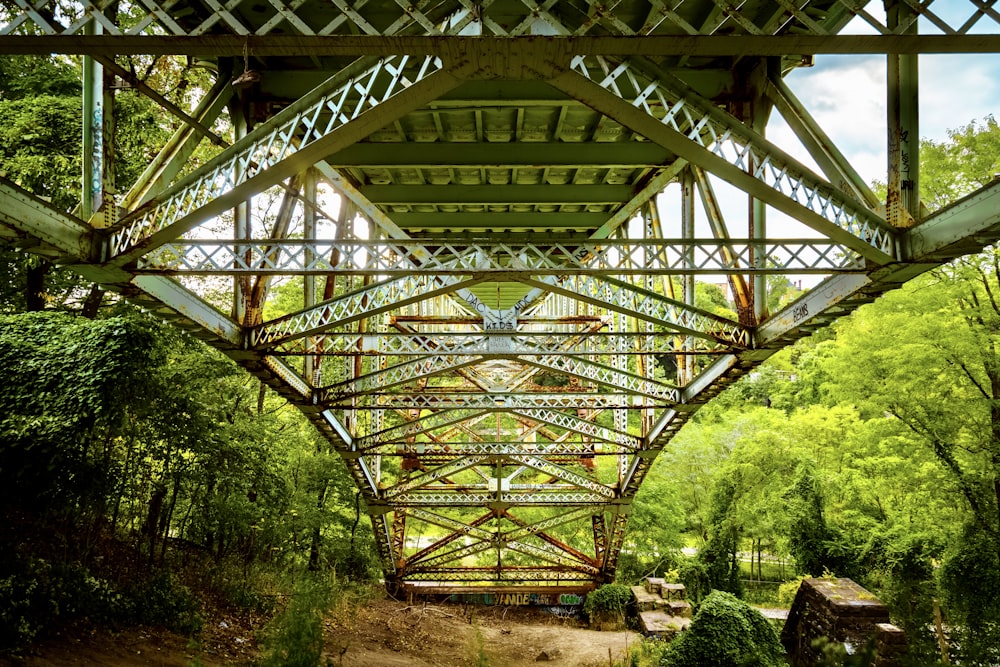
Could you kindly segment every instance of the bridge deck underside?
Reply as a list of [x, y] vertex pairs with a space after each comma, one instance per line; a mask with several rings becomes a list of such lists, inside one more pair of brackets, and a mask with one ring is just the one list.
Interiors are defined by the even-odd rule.
[[[717, 2], [420, 2], [228, 3], [213, 10], [201, 3], [148, 1], [148, 12], [116, 15], [103, 3], [24, 3], [0, 13], [0, 52], [87, 53], [105, 72], [130, 80], [116, 53], [190, 53], [218, 75], [192, 109], [172, 108], [181, 128], [130, 191], [116, 197], [101, 190], [102, 169], [90, 174], [97, 194], [82, 219], [54, 209], [11, 184], [0, 184], [0, 240], [58, 261], [207, 339], [301, 408], [343, 457], [366, 501], [388, 579], [412, 590], [583, 590], [612, 578], [625, 538], [629, 505], [657, 454], [702, 404], [784, 346], [929, 268], [994, 241], [1000, 218], [1000, 190], [992, 186], [923, 221], [897, 161], [890, 164], [888, 202], [879, 201], [784, 83], [785, 73], [812, 60], [790, 40], [834, 38], [855, 16], [876, 27], [887, 40], [908, 38], [928, 24], [950, 50], [991, 50], [998, 16], [987, 4], [976, 2], [946, 31], [944, 18], [925, 7], [919, 22], [907, 2], [880, 18], [860, 0]], [[813, 279], [817, 285], [792, 304], [768, 312], [768, 275]], [[778, 147], [764, 136], [771, 112], [780, 114], [799, 138], [796, 147]], [[688, 55], [664, 38], [721, 37], [732, 39]], [[901, 54], [903, 77], [888, 89], [908, 121], [905, 90], [917, 86]], [[699, 307], [694, 278], [721, 285], [725, 301]], [[736, 216], [715, 194], [723, 182], [742, 194]], [[210, 139], [220, 146], [214, 159], [192, 163], [195, 146]], [[204, 296], [231, 285], [224, 301]], [[133, 84], [162, 103], [167, 95]], [[789, 45], [786, 53], [761, 38]]]

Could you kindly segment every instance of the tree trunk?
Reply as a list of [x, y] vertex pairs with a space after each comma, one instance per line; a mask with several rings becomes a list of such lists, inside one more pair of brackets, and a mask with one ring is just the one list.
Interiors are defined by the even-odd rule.
[[26, 310], [30, 312], [44, 310], [46, 301], [45, 297], [46, 293], [45, 279], [52, 266], [47, 260], [39, 259], [37, 266], [29, 266], [26, 273], [26, 287], [25, 298]]
[[82, 316], [89, 319], [96, 319], [105, 294], [98, 284], [94, 283], [91, 288], [85, 301], [81, 313]]
[[[308, 569], [311, 571], [318, 571], [320, 558], [321, 534], [321, 527], [318, 523], [313, 529], [312, 541], [311, 543]], [[324, 506], [329, 484], [327, 481], [322, 486], [319, 492], [317, 502], [317, 509], [322, 510]]]

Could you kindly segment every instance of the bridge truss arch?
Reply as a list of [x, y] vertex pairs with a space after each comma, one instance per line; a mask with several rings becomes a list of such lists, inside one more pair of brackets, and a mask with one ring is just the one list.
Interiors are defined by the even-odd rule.
[[[194, 332], [236, 360], [302, 410], [342, 456], [365, 500], [389, 585], [420, 590], [499, 590], [583, 591], [613, 578], [633, 498], [657, 454], [702, 404], [781, 348], [925, 270], [996, 241], [1000, 228], [1000, 186], [990, 186], [930, 216], [918, 202], [918, 54], [1000, 52], [1000, 14], [991, 1], [965, 3], [847, 0], [633, 0], [513, 1], [154, 0], [140, 2], [9, 0], [0, 7], [0, 53], [84, 55], [85, 195], [75, 213], [60, 212], [9, 182], [0, 181], [0, 240], [50, 258]], [[786, 73], [833, 52], [886, 54], [888, 197], [877, 198], [786, 83]], [[128, 193], [115, 195], [108, 184], [111, 89], [116, 82], [133, 86], [181, 120], [179, 129]], [[215, 83], [187, 110], [133, 76], [119, 59], [126, 54], [183, 55], [215, 72]], [[816, 286], [777, 312], [767, 311], [767, 276], [810, 276]], [[723, 284], [731, 308], [708, 311], [694, 301], [698, 276]], [[779, 146], [766, 136], [767, 120], [779, 113], [796, 137], [795, 146]], [[280, 284], [297, 286], [298, 309], [276, 316], [272, 302]], [[735, 217], [718, 202], [719, 181], [742, 192], [745, 213]], [[193, 166], [189, 159], [203, 141], [217, 144], [215, 158]], [[224, 303], [205, 298], [205, 282], [231, 287]], [[841, 34], [852, 20], [875, 34]]]

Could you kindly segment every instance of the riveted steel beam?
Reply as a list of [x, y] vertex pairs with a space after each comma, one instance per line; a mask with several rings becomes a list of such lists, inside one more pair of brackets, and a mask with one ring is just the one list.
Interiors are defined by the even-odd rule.
[[659, 71], [655, 79], [629, 63], [576, 57], [571, 70], [557, 75], [550, 83], [690, 162], [699, 166], [879, 264], [891, 262], [895, 254], [895, 232], [879, 215], [821, 179], [786, 153], [668, 74]]
[[96, 242], [94, 230], [85, 222], [69, 214], [58, 210], [10, 181], [0, 177], [0, 224], [4, 224], [52, 247], [68, 261], [93, 261], [99, 258], [99, 246]]
[[[317, 355], [322, 356], [422, 356], [441, 354], [468, 354], [525, 356], [530, 355], [606, 355], [611, 354], [638, 355], [716, 354], [728, 351], [729, 347], [705, 345], [691, 350], [681, 350], [677, 343], [677, 335], [671, 332], [626, 331], [616, 334], [604, 332], [559, 333], [520, 331], [515, 335], [504, 332], [437, 332], [425, 334], [377, 331], [362, 333], [328, 331], [315, 340], [299, 338], [280, 344], [269, 350], [270, 355], [281, 356]], [[621, 349], [611, 338], [618, 334], [628, 341], [628, 346]]]
[[629, 433], [602, 426], [592, 421], [569, 413], [546, 409], [513, 409], [510, 414], [520, 415], [529, 419], [561, 428], [575, 433], [630, 449], [637, 449], [643, 446], [642, 439]]
[[675, 331], [735, 346], [747, 347], [752, 344], [749, 330], [735, 322], [714, 315], [633, 285], [606, 277], [580, 275], [570, 277], [566, 280], [551, 284], [539, 282], [531, 279], [519, 278], [519, 282], [540, 287], [546, 290], [669, 328]]
[[[511, 274], [554, 275], [594, 274], [599, 275], [704, 275], [764, 273], [823, 274], [866, 270], [858, 254], [838, 242], [812, 239], [768, 239], [760, 244], [746, 239], [617, 239], [598, 242], [571, 241], [544, 243], [498, 241], [490, 243], [423, 238], [419, 240], [365, 241], [308, 240], [294, 239], [248, 241], [223, 239], [169, 242], [141, 257], [137, 264], [136, 273], [211, 275], [322, 275], [334, 270], [341, 275], [410, 275], [418, 272], [445, 275]], [[767, 257], [760, 267], [753, 259], [759, 245]], [[340, 260], [334, 268], [329, 261], [332, 255]]]
[[466, 408], [442, 409], [396, 426], [390, 427], [380, 431], [358, 437], [354, 442], [355, 446], [361, 451], [375, 446], [389, 443], [404, 442], [419, 435], [477, 418], [488, 413], [481, 408], [470, 406]]
[[577, 357], [547, 357], [527, 358], [521, 359], [524, 363], [541, 369], [550, 370], [628, 394], [641, 396], [667, 404], [676, 402], [680, 394], [675, 387], [601, 364]]
[[[113, 52], [123, 55], [241, 56], [246, 48], [257, 56], [299, 57], [304, 56], [379, 56], [389, 53], [423, 56], [458, 51], [475, 52], [477, 42], [518, 37], [407, 36], [353, 35], [322, 36], [282, 35], [203, 35], [197, 40], [183, 35], [114, 35], [90, 36], [51, 30], [51, 34], [27, 35], [14, 34], [17, 26], [0, 25], [0, 53], [42, 55], [53, 53], [95, 55]], [[1000, 50], [1000, 28], [993, 33], [898, 35], [692, 35], [646, 36], [641, 39], [621, 36], [567, 37], [551, 36], [543, 39], [565, 42], [561, 50], [568, 54], [639, 56], [783, 56], [799, 54], [881, 54], [892, 53], [921, 54], [994, 53]], [[530, 55], [532, 42], [540, 41], [537, 36], [524, 36], [522, 48]]]
[[391, 390], [395, 386], [413, 383], [442, 374], [452, 372], [478, 363], [482, 360], [476, 355], [436, 355], [434, 356], [415, 359], [371, 373], [321, 388], [317, 393], [317, 401], [321, 404], [333, 403], [371, 392]]
[[407, 276], [383, 281], [320, 303], [313, 307], [263, 324], [253, 330], [252, 345], [259, 348], [277, 345], [295, 338], [318, 335], [326, 330], [346, 325], [361, 319], [370, 318], [408, 304], [426, 300], [438, 295], [447, 294], [482, 282], [482, 278], [470, 279], [448, 276], [429, 278], [422, 276]]
[[299, 173], [319, 161], [327, 154], [352, 143], [457, 85], [457, 74], [444, 69], [440, 59], [428, 58], [414, 65], [407, 56], [380, 61], [371, 66], [345, 70], [292, 104], [205, 165], [179, 181], [138, 209], [125, 215], [113, 229], [111, 246], [117, 263], [123, 264], [134, 261], [147, 252], [229, 209], [249, 196]]
[[586, 391], [558, 392], [527, 392], [503, 391], [499, 392], [465, 391], [438, 391], [428, 392], [403, 392], [392, 394], [368, 394], [371, 403], [360, 402], [356, 404], [331, 405], [327, 407], [352, 410], [384, 409], [389, 405], [403, 409], [485, 409], [500, 411], [515, 408], [576, 409], [585, 408], [597, 410], [651, 408], [663, 406], [662, 402], [650, 400], [643, 401], [630, 394]]

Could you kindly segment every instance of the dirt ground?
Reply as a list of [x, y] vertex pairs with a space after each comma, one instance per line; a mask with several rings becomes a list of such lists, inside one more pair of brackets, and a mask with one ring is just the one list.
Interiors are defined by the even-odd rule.
[[[492, 607], [439, 604], [411, 605], [391, 600], [376, 600], [354, 610], [336, 610], [325, 619], [325, 648], [328, 666], [341, 667], [524, 667], [542, 665], [557, 667], [605, 667], [622, 658], [629, 645], [640, 640], [634, 633], [592, 631], [573, 619], [564, 619], [526, 607]], [[101, 630], [83, 631], [55, 637], [21, 659], [0, 659], [0, 665], [23, 667], [142, 667], [240, 667], [254, 665], [258, 654], [253, 628], [235, 618], [210, 619], [198, 642], [160, 630], [141, 628], [114, 633]]]

